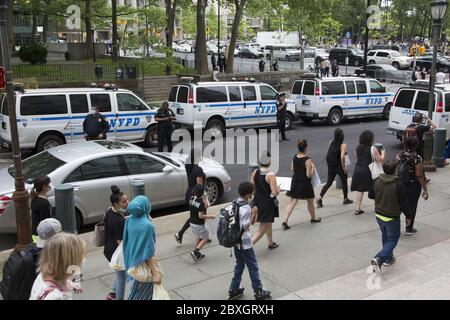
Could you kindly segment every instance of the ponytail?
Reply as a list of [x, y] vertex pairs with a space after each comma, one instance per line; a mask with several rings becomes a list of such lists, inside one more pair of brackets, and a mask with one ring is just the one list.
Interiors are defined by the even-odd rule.
[[31, 198], [34, 199], [35, 199], [40, 192], [42, 192], [43, 188], [51, 183], [51, 181], [49, 177], [47, 176], [42, 176], [44, 177], [39, 177], [34, 180], [34, 184], [33, 188], [30, 193]]

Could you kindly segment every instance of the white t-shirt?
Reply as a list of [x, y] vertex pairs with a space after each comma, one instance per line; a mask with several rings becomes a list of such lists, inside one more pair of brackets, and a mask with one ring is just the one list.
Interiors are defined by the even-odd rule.
[[[239, 210], [239, 215], [240, 227], [242, 228], [246, 225], [250, 223], [251, 219], [251, 209], [250, 205], [246, 204], [246, 205], [241, 206]], [[252, 235], [250, 231], [250, 229], [249, 229], [245, 231], [244, 232], [242, 236], [242, 250], [245, 250], [253, 248], [252, 241]], [[239, 198], [238, 201], [244, 201], [243, 199]], [[240, 245], [238, 245], [238, 248], [241, 249]]]
[[[44, 281], [41, 274], [39, 274], [34, 282], [29, 300], [72, 300], [72, 295], [71, 291], [62, 291], [55, 285], [52, 286], [52, 283]], [[68, 281], [68, 288], [72, 287], [70, 281]]]
[[442, 72], [438, 72], [436, 75], [436, 83], [441, 84], [443, 84], [445, 81], [445, 73]]

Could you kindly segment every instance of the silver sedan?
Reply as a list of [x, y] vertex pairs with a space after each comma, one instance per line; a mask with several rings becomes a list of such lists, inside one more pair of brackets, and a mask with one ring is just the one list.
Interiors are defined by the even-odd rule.
[[[30, 191], [34, 179], [40, 176], [48, 175], [51, 179], [53, 186], [69, 183], [74, 186], [77, 227], [78, 231], [83, 225], [100, 221], [106, 209], [111, 205], [109, 201], [111, 185], [116, 185], [126, 194], [131, 195], [133, 179], [144, 179], [146, 195], [150, 198], [153, 208], [158, 209], [183, 204], [187, 187], [187, 181], [184, 163], [188, 157], [187, 155], [167, 153], [147, 153], [135, 145], [118, 141], [103, 140], [76, 143], [58, 146], [42, 152], [22, 161], [23, 173], [26, 180], [26, 187]], [[13, 200], [11, 200], [14, 189], [14, 167], [0, 170], [0, 233], [12, 233], [16, 231]], [[214, 160], [203, 158], [199, 164], [204, 171], [210, 203], [214, 204], [224, 193], [230, 190], [231, 178], [223, 166]], [[54, 207], [55, 199], [53, 191], [48, 195], [50, 202]]]

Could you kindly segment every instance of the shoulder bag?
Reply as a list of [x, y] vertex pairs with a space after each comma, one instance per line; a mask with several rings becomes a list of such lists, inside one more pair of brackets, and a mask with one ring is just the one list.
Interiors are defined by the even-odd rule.
[[95, 225], [94, 231], [91, 240], [91, 244], [96, 247], [101, 247], [105, 246], [105, 225], [104, 221], [106, 216], [106, 212], [111, 208], [108, 208], [108, 209], [105, 213], [101, 221]]
[[371, 174], [372, 179], [375, 180], [380, 174], [384, 174], [383, 167], [382, 169], [382, 164], [376, 161], [373, 152], [374, 148], [372, 145], [371, 149], [370, 153], [371, 153], [372, 162], [369, 166], [369, 167]]

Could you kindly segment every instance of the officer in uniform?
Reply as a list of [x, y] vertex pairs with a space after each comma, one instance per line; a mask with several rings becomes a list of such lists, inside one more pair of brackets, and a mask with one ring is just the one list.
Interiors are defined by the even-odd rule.
[[100, 112], [100, 106], [96, 105], [94, 108], [95, 112], [88, 114], [83, 122], [83, 130], [85, 137], [87, 141], [92, 140], [103, 140], [107, 138], [106, 135], [110, 128], [109, 122], [106, 119]]
[[280, 132], [281, 137], [281, 141], [287, 141], [290, 140], [286, 138], [285, 129], [285, 125], [287, 113], [287, 105], [286, 100], [285, 102], [286, 97], [285, 93], [279, 93], [279, 98], [277, 102], [277, 122], [278, 128]]
[[166, 100], [162, 105], [162, 106], [158, 111], [155, 116], [155, 121], [157, 121], [158, 137], [158, 152], [163, 152], [165, 142], [167, 140], [168, 152], [172, 152], [172, 142], [171, 137], [173, 130], [173, 121], [176, 120], [175, 114], [169, 108], [169, 104]]

